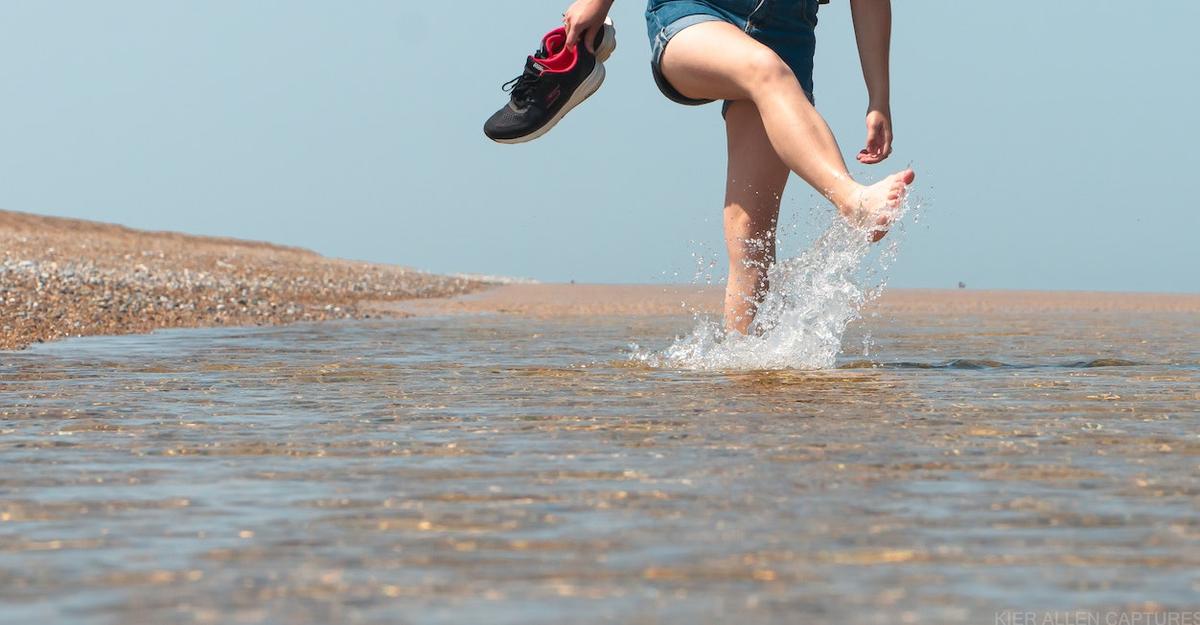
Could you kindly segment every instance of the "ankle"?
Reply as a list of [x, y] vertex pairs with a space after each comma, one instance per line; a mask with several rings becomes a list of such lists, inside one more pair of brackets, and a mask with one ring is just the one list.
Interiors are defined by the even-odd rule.
[[846, 174], [842, 174], [835, 178], [835, 185], [829, 188], [825, 194], [844, 216], [855, 212], [861, 202], [862, 191], [865, 187], [855, 181]]

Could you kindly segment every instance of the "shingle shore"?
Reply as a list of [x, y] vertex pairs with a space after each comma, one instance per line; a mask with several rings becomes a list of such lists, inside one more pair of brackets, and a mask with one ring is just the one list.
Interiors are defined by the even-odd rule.
[[273, 324], [371, 316], [376, 310], [364, 311], [362, 303], [457, 295], [488, 285], [471, 278], [438, 276], [400, 267], [325, 258], [311, 251], [258, 242], [135, 230], [110, 224], [0, 211], [0, 349], [19, 349], [34, 343], [74, 336], [138, 333], [160, 328]]

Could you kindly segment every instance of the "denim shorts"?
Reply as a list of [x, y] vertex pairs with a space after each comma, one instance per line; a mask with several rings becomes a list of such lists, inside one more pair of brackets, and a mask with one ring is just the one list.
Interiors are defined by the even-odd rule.
[[677, 34], [689, 26], [708, 21], [722, 21], [732, 24], [771, 49], [791, 68], [809, 99], [813, 101], [813, 61], [816, 44], [815, 32], [819, 0], [649, 0], [646, 18], [652, 53], [651, 67], [654, 78], [661, 92], [672, 101], [688, 105], [705, 104], [712, 101], [689, 98], [678, 92], [666, 79], [661, 70], [662, 55], [669, 41]]

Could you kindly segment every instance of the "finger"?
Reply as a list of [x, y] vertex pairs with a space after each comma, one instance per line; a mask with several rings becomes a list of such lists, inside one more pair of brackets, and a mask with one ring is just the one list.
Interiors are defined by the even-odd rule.
[[595, 55], [594, 40], [594, 34], [595, 28], [590, 28], [583, 31], [581, 36], [583, 41], [585, 42], [585, 47], [591, 54]]
[[875, 164], [881, 161], [881, 157], [865, 149], [856, 154], [856, 160], [864, 164]]
[[867, 135], [865, 148], [865, 152], [874, 154], [878, 152], [878, 131], [876, 126], [869, 126], [867, 130]]
[[566, 31], [565, 47], [571, 47], [578, 41], [578, 33], [576, 25], [573, 19], [569, 16], [565, 18], [564, 24]]
[[892, 144], [893, 139], [892, 134], [889, 130], [884, 133], [884, 139], [882, 147], [881, 152], [884, 158], [885, 158], [891, 154], [893, 149]]

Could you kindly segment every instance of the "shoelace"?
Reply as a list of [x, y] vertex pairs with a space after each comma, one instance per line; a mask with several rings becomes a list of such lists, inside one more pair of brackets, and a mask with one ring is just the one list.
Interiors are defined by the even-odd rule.
[[511, 93], [513, 100], [520, 104], [530, 102], [542, 73], [535, 71], [532, 67], [533, 61], [545, 59], [550, 55], [548, 50], [543, 46], [528, 60], [522, 74], [502, 85], [502, 90]]
[[531, 99], [541, 77], [540, 73], [535, 71], [532, 67], [532, 63], [527, 63], [526, 67], [521, 75], [503, 84], [501, 89], [506, 92], [510, 92], [514, 101], [520, 104], [526, 103]]

